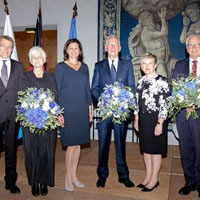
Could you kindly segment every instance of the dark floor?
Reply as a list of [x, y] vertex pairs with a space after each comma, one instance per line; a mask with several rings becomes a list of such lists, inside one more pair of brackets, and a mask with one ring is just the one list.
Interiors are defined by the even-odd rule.
[[[191, 192], [191, 194], [186, 196], [182, 196], [178, 194], [178, 190], [184, 185], [184, 177], [180, 159], [179, 146], [168, 146], [168, 154], [166, 158], [164, 158], [159, 178], [160, 184], [158, 188], [151, 192], [147, 193], [141, 192], [139, 188], [127, 188], [118, 182], [115, 161], [115, 151], [113, 141], [111, 144], [109, 165], [110, 169], [110, 174], [107, 180], [105, 188], [97, 188], [96, 183], [97, 177], [96, 170], [98, 155], [98, 145], [97, 141], [92, 141], [89, 147], [84, 147], [81, 152], [81, 156], [78, 171], [78, 178], [87, 186], [84, 188], [75, 188], [75, 192], [67, 192], [64, 188], [64, 178], [65, 174], [64, 161], [64, 156], [65, 152], [61, 149], [60, 139], [57, 139], [56, 159], [55, 168], [55, 187], [49, 189], [48, 195], [44, 197], [43, 196], [35, 197], [31, 195], [31, 188], [27, 183], [27, 179], [24, 167], [24, 157], [22, 144], [18, 149], [17, 169], [18, 173], [18, 177], [17, 186], [21, 188], [21, 193], [17, 195], [12, 194], [8, 191], [4, 189], [4, 153], [1, 154], [0, 161], [0, 200], [15, 200], [19, 199], [21, 200], [42, 199], [55, 200], [53, 199], [66, 200], [104, 200], [145, 200], [145, 199], [152, 200], [194, 200], [198, 199], [197, 192]], [[136, 185], [141, 182], [145, 175], [145, 171], [142, 156], [139, 152], [139, 147], [137, 143], [127, 143], [126, 148], [127, 160], [130, 172], [130, 178]]]

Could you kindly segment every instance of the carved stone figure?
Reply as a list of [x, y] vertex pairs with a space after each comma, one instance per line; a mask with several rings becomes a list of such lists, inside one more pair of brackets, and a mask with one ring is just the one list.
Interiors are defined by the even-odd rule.
[[188, 4], [197, 1], [195, 0], [164, 0], [166, 1], [158, 0], [122, 0], [122, 7], [131, 15], [138, 20], [138, 25], [133, 28], [128, 41], [129, 45], [130, 53], [133, 58], [132, 60], [134, 68], [135, 77], [136, 81], [141, 76], [140, 67], [140, 59], [141, 55], [145, 52], [151, 52], [158, 57], [158, 73], [167, 77], [170, 79], [173, 72], [174, 66], [177, 60], [178, 59], [174, 58], [170, 50], [168, 42], [168, 22], [167, 20], [179, 14]]
[[[183, 12], [181, 13], [183, 17], [183, 29], [180, 37], [180, 41], [181, 43], [185, 43], [187, 36], [191, 35], [192, 34], [200, 34], [200, 8], [198, 4], [191, 4], [186, 7], [185, 12]], [[188, 31], [188, 28], [189, 26], [192, 21], [193, 23], [190, 27]]]
[[161, 28], [159, 24], [154, 22], [153, 16], [150, 12], [146, 11], [143, 11], [143, 12], [139, 14], [138, 21], [138, 25], [134, 28], [133, 28], [128, 41], [130, 52], [133, 58], [132, 60], [135, 72], [136, 78], [139, 78], [140, 74], [140, 69], [139, 71], [140, 65], [140, 57], [146, 52], [150, 52], [156, 55], [158, 59], [157, 72], [162, 75], [166, 77], [170, 78], [172, 69], [174, 65], [177, 60], [173, 57], [170, 51], [168, 43], [168, 28], [166, 20], [167, 11], [166, 7], [165, 7], [161, 9], [161, 11], [157, 13], [160, 18], [161, 24]]

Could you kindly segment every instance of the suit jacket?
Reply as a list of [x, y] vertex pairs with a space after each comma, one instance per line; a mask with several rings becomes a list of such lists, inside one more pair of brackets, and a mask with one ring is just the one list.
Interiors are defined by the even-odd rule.
[[189, 76], [189, 58], [182, 60], [177, 62], [175, 65], [175, 66], [172, 78], [175, 79], [177, 79], [179, 77], [185, 77]]
[[[103, 90], [106, 84], [113, 84], [111, 76], [109, 64], [108, 59], [103, 59], [105, 60], [96, 63], [95, 66], [93, 78], [92, 82], [92, 86], [91, 91], [95, 105], [96, 104], [98, 103], [98, 100], [101, 94], [105, 90]], [[135, 90], [135, 83], [134, 76], [132, 62], [124, 59], [119, 59], [118, 64], [117, 72], [116, 77], [116, 81], [118, 81], [122, 80], [122, 82], [124, 85], [132, 88], [132, 92], [136, 91]]]
[[16, 109], [15, 107], [17, 103], [17, 94], [19, 90], [19, 82], [20, 78], [23, 74], [24, 70], [24, 65], [21, 63], [17, 61], [11, 59], [11, 70], [10, 75], [6, 89], [1, 79], [0, 80], [0, 122], [4, 122], [8, 119], [9, 120], [14, 121], [16, 116]]

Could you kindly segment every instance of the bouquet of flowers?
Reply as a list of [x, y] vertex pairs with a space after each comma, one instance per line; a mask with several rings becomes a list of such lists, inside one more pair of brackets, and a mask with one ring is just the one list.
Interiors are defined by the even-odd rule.
[[113, 117], [113, 122], [116, 123], [121, 124], [121, 121], [125, 121], [129, 116], [130, 111], [134, 109], [136, 101], [135, 100], [134, 95], [131, 91], [131, 87], [126, 87], [120, 82], [116, 82], [112, 85], [108, 85], [104, 88], [104, 92], [100, 95], [97, 111], [97, 117], [101, 117], [103, 119], [101, 120], [106, 120], [108, 118]]
[[172, 88], [173, 86], [172, 94], [172, 98], [169, 105], [169, 112], [171, 116], [175, 119], [175, 117], [181, 110], [182, 109], [187, 108], [191, 108], [192, 112], [186, 112], [186, 119], [188, 120], [191, 114], [193, 118], [194, 119], [198, 118], [198, 116], [195, 109], [199, 109], [200, 107], [200, 77], [192, 78], [192, 75], [190, 75], [186, 78], [181, 77], [177, 80], [172, 80]]
[[54, 95], [52, 91], [48, 89], [46, 91], [43, 89], [32, 88], [28, 88], [24, 91], [19, 91], [18, 94], [18, 99], [19, 105], [16, 106], [17, 111], [17, 115], [16, 120], [21, 122], [21, 126], [25, 127], [29, 127], [31, 133], [39, 133], [47, 131], [49, 129], [56, 129], [59, 125], [57, 121], [57, 117], [61, 114], [63, 113], [63, 109], [60, 108], [58, 104], [55, 103], [54, 99]]

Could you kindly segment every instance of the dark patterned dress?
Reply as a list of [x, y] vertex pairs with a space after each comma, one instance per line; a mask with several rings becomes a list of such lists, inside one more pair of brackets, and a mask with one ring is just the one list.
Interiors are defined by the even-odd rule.
[[[152, 154], [167, 154], [167, 120], [168, 111], [167, 106], [170, 95], [170, 90], [168, 82], [166, 78], [158, 75], [151, 80], [146, 80], [146, 76], [143, 76], [138, 82], [136, 93], [137, 106], [134, 114], [139, 114], [139, 132], [140, 146], [141, 152]], [[154, 136], [154, 130], [158, 120], [158, 118], [162, 118], [165, 120], [163, 124], [163, 133], [159, 136]]]

